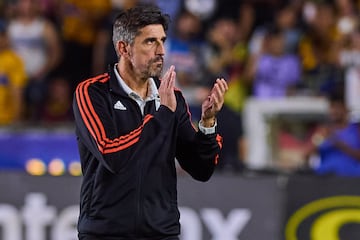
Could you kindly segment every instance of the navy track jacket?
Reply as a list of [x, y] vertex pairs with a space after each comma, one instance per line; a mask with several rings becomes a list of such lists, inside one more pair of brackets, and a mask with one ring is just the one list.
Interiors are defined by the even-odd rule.
[[[177, 189], [175, 157], [181, 166], [185, 170], [194, 178], [201, 181], [207, 181], [213, 173], [221, 146], [222, 138], [217, 134], [206, 135], [194, 129], [187, 105], [180, 91], [176, 90], [177, 107], [175, 112], [162, 105], [156, 110], [154, 100], [147, 102], [143, 116], [137, 103], [126, 94], [121, 87], [112, 69], [110, 72], [84, 81], [78, 85], [75, 93], [73, 108], [75, 117], [77, 138], [83, 173], [80, 201], [80, 214], [78, 222], [79, 236], [97, 236], [103, 239], [161, 239], [168, 236], [178, 236], [180, 231], [179, 214], [177, 203]], [[160, 83], [159, 79], [154, 79], [158, 87]]]

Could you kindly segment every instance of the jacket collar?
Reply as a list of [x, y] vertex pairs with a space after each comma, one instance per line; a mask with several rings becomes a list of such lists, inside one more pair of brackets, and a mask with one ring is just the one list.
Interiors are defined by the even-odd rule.
[[[110, 77], [109, 85], [111, 93], [112, 92], [113, 92], [118, 95], [124, 96], [128, 96], [128, 95], [123, 89], [120, 85], [120, 84], [115, 74], [114, 69], [115, 64], [113, 64], [108, 66], [108, 73]], [[153, 77], [155, 83], [157, 87], [158, 89], [160, 85], [160, 81], [159, 78], [155, 77]]]
[[110, 77], [109, 85], [110, 91], [110, 92], [114, 92], [115, 94], [123, 96], [127, 96], [127, 94], [120, 85], [115, 74], [114, 69], [114, 64], [108, 66], [108, 73]]

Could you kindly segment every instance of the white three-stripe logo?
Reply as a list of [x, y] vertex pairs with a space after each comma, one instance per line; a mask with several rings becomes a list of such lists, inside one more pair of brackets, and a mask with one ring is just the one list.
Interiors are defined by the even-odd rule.
[[114, 105], [114, 109], [122, 110], [126, 110], [126, 107], [119, 101], [117, 101]]

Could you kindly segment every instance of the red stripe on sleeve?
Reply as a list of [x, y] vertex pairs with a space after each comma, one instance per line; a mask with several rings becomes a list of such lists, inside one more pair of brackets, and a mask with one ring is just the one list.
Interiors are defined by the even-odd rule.
[[109, 139], [106, 135], [105, 129], [101, 121], [92, 104], [89, 94], [88, 90], [90, 85], [96, 82], [106, 83], [109, 79], [109, 74], [105, 74], [85, 81], [78, 85], [76, 92], [76, 98], [80, 113], [86, 127], [90, 133], [92, 137], [96, 140], [97, 146], [100, 152], [104, 154], [107, 153], [111, 153], [125, 149], [131, 146], [137, 142], [144, 126], [153, 116], [148, 114], [144, 118], [143, 124], [139, 127], [128, 134], [119, 137], [114, 139]]

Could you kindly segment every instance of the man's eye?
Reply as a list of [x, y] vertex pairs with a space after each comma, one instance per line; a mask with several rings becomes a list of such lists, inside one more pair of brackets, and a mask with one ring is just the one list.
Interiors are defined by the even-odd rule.
[[148, 44], [152, 44], [156, 41], [153, 39], [148, 39], [146, 43]]

